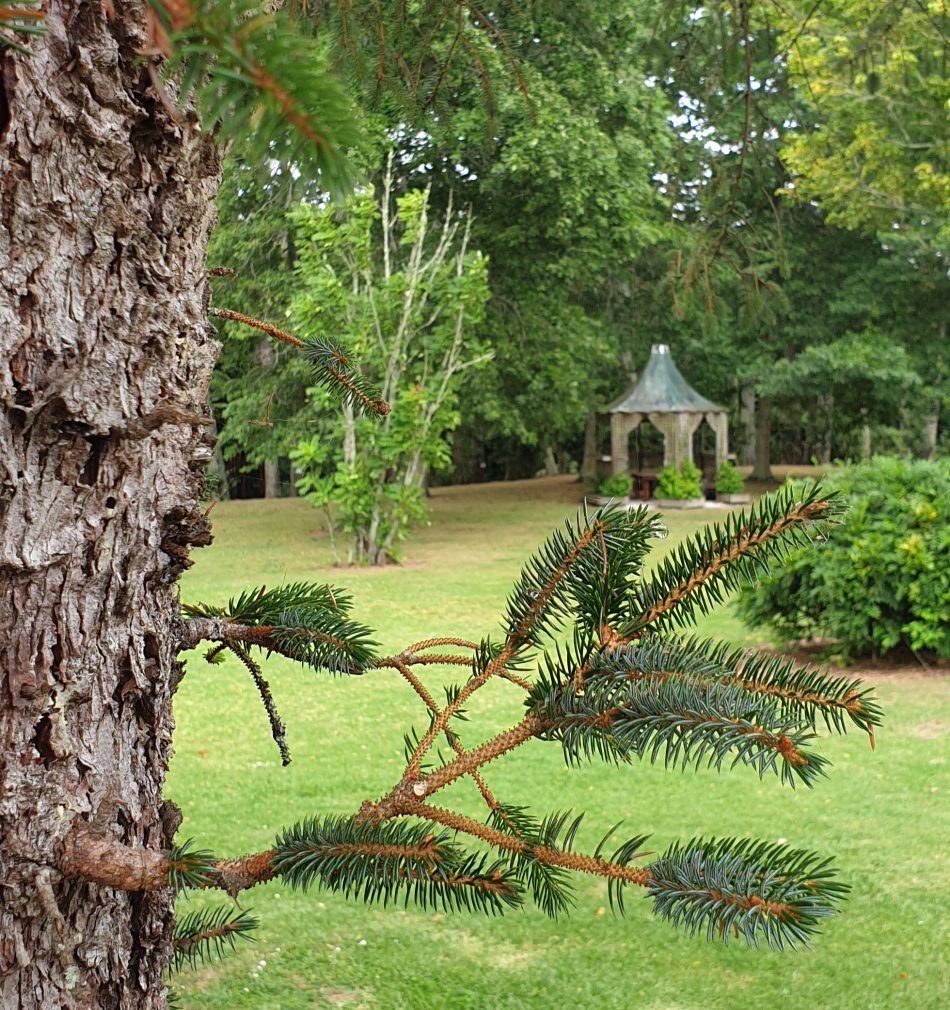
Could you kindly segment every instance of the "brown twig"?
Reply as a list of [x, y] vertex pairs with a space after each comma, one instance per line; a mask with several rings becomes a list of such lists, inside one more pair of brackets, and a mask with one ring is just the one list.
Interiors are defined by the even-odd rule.
[[608, 861], [596, 856], [585, 855], [534, 844], [449, 810], [419, 802], [410, 805], [406, 812], [441, 824], [452, 829], [478, 838], [501, 850], [517, 853], [526, 853], [541, 862], [571, 870], [623, 881], [645, 887], [652, 883], [653, 877], [648, 868], [634, 867]]
[[209, 314], [218, 318], [238, 322], [261, 331], [274, 338], [302, 349], [306, 346], [304, 342], [295, 336], [265, 321], [228, 309], [211, 308]]

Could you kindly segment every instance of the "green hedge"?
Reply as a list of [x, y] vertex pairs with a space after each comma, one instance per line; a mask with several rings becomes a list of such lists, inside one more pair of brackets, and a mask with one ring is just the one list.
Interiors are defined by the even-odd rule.
[[786, 566], [761, 579], [758, 587], [745, 589], [739, 597], [739, 611], [748, 624], [769, 627], [786, 638], [830, 637], [839, 640], [850, 655], [883, 655], [902, 646], [950, 657], [950, 461], [919, 461], [879, 457], [868, 462], [831, 471], [825, 485], [841, 491], [850, 507], [842, 523], [831, 529], [827, 542], [793, 552]]

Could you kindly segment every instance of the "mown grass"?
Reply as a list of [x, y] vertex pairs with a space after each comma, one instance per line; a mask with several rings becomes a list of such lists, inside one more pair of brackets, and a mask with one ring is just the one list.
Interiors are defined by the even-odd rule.
[[[544, 812], [571, 807], [589, 812], [586, 842], [623, 817], [628, 833], [653, 832], [655, 846], [700, 834], [750, 835], [833, 853], [854, 894], [811, 951], [780, 954], [688, 938], [650, 916], [648, 903], [631, 898], [625, 920], [612, 916], [601, 880], [576, 880], [577, 905], [570, 916], [554, 923], [532, 908], [500, 919], [364, 906], [323, 892], [295, 893], [277, 881], [241, 896], [261, 919], [256, 945], [242, 944], [236, 955], [212, 967], [179, 975], [173, 983], [188, 1010], [311, 1010], [334, 1007], [376, 1009], [545, 1010], [560, 1003], [611, 1010], [755, 1010], [796, 1004], [818, 1010], [845, 1008], [936, 1010], [946, 1005], [947, 947], [941, 931], [947, 896], [946, 727], [950, 696], [946, 679], [877, 677], [887, 720], [874, 754], [860, 734], [822, 741], [834, 765], [815, 790], [782, 788], [774, 778], [760, 782], [751, 771], [671, 773], [646, 765], [565, 769], [558, 748], [530, 745], [485, 770], [497, 796]], [[276, 659], [265, 670], [287, 725], [294, 763], [283, 770], [251, 681], [234, 661], [211, 668], [194, 656], [176, 699], [177, 730], [168, 793], [186, 812], [181, 834], [226, 856], [267, 848], [280, 828], [311, 814], [348, 813], [387, 790], [401, 774], [404, 731], [427, 720], [407, 685], [389, 672], [345, 680], [318, 676]], [[409, 548], [405, 566], [378, 571], [333, 569], [317, 514], [302, 501], [240, 502], [216, 507], [214, 546], [198, 554], [182, 588], [186, 600], [222, 600], [250, 585], [300, 579], [329, 580], [355, 593], [355, 614], [377, 629], [383, 649], [394, 650], [434, 633], [476, 638], [494, 629], [519, 566], [577, 500], [578, 487], [563, 478], [531, 482], [438, 490], [432, 498], [432, 522]], [[501, 682], [479, 694], [464, 741], [474, 742], [518, 717], [520, 693]], [[741, 642], [758, 642], [727, 609], [705, 619], [700, 632]], [[670, 536], [656, 551], [668, 551], [710, 513], [669, 515]], [[482, 817], [474, 788], [458, 786], [445, 800]]]

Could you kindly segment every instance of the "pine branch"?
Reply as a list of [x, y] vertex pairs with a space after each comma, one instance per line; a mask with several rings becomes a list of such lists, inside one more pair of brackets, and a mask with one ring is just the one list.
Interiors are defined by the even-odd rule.
[[221, 618], [233, 623], [248, 626], [271, 626], [279, 622], [281, 614], [292, 608], [323, 609], [349, 614], [354, 601], [347, 591], [327, 584], [297, 582], [268, 590], [266, 586], [257, 587], [244, 591], [239, 597], [230, 599], [225, 607], [203, 603], [182, 606], [182, 610], [187, 617], [216, 619]]
[[[807, 723], [814, 730], [820, 717], [829, 730], [844, 734], [850, 721], [868, 734], [873, 745], [875, 728], [881, 724], [882, 714], [870, 688], [865, 688], [860, 680], [833, 676], [818, 669], [798, 666], [794, 661], [781, 656], [770, 656], [712, 641], [685, 640], [651, 637], [618, 648], [603, 650], [589, 661], [587, 667], [590, 678], [605, 675], [614, 679], [621, 675], [630, 680], [649, 680], [655, 683], [699, 678], [741, 688], [749, 694], [775, 703], [780, 715]], [[564, 680], [563, 666], [554, 665], [546, 675], [550, 684]]]
[[369, 824], [343, 818], [328, 817], [320, 821], [311, 818], [288, 829], [278, 838], [272, 867], [294, 888], [307, 888], [316, 883], [347, 896], [358, 896], [366, 902], [382, 901], [384, 905], [400, 897], [426, 908], [435, 907], [485, 911], [493, 914], [521, 904], [521, 895], [512, 877], [502, 863], [466, 853], [450, 840], [448, 832], [438, 832], [430, 823], [410, 824], [388, 822]]
[[324, 188], [340, 194], [349, 188], [354, 174], [344, 152], [360, 144], [359, 120], [351, 100], [334, 71], [331, 49], [306, 32], [304, 20], [293, 20], [283, 11], [265, 8], [256, 0], [193, 0], [186, 4], [151, 1], [158, 18], [153, 23], [153, 50], [170, 57], [164, 76], [177, 82], [182, 107], [195, 95], [204, 128], [217, 129], [224, 138], [240, 143], [250, 162], [261, 163], [274, 158], [295, 164], [305, 175], [318, 176]]
[[339, 395], [343, 402], [383, 417], [391, 411], [390, 405], [382, 399], [377, 389], [357, 370], [341, 345], [326, 338], [310, 338], [303, 340], [273, 325], [250, 316], [227, 309], [211, 309], [210, 314], [219, 318], [235, 321], [254, 328], [274, 338], [305, 351], [305, 356], [314, 369], [316, 383]]
[[193, 839], [188, 839], [180, 844], [172, 847], [168, 855], [165, 868], [167, 875], [167, 882], [177, 894], [186, 894], [189, 887], [196, 889], [214, 886], [216, 861], [213, 853], [208, 850], [195, 849]]
[[366, 379], [354, 366], [342, 346], [328, 338], [307, 338], [305, 342], [305, 355], [314, 369], [317, 383], [341, 396], [343, 402], [363, 410], [382, 416], [390, 413], [390, 405], [382, 399], [379, 390]]
[[[613, 828], [602, 840], [593, 856], [576, 853], [569, 849], [553, 847], [520, 837], [508, 830], [484, 824], [449, 810], [416, 801], [405, 811], [480, 839], [500, 850], [540, 862], [552, 867], [600, 876], [608, 880], [648, 887], [652, 879], [648, 869], [628, 865], [631, 860], [644, 854], [639, 850], [649, 836], [638, 836], [621, 845], [610, 860], [603, 859], [600, 853], [613, 832]], [[560, 834], [568, 815], [556, 815], [548, 821], [548, 833], [553, 828]], [[575, 819], [568, 827], [565, 838], [571, 844], [579, 822]]]
[[365, 626], [348, 618], [353, 600], [344, 592], [326, 585], [295, 583], [270, 590], [262, 587], [249, 590], [223, 607], [204, 603], [183, 606], [183, 612], [190, 617], [180, 644], [181, 649], [191, 648], [204, 638], [229, 645], [234, 643], [257, 647], [277, 653], [318, 670], [358, 675], [374, 664], [376, 643], [370, 638], [371, 631]]
[[253, 678], [268, 717], [273, 738], [277, 744], [281, 755], [282, 764], [284, 768], [292, 762], [286, 739], [286, 727], [278, 712], [267, 681], [263, 678], [260, 669], [243, 648], [235, 643], [229, 643], [228, 648], [246, 668]]
[[633, 591], [642, 574], [643, 565], [651, 546], [651, 540], [662, 538], [664, 528], [658, 516], [643, 507], [627, 510], [610, 507], [600, 512], [602, 526], [597, 529], [595, 551], [585, 552], [571, 574], [570, 586], [571, 608], [578, 627], [596, 634], [605, 645], [610, 642], [618, 625], [629, 622], [633, 615]]
[[489, 824], [496, 829], [510, 833], [526, 846], [519, 851], [510, 853], [509, 864], [514, 872], [520, 873], [535, 902], [545, 914], [554, 919], [567, 910], [574, 902], [567, 871], [563, 868], [549, 863], [538, 857], [536, 850], [559, 848], [570, 851], [576, 831], [584, 815], [579, 815], [568, 829], [563, 841], [558, 846], [558, 836], [568, 815], [553, 815], [540, 822], [523, 807], [498, 806], [490, 813]]
[[[757, 947], [762, 939], [772, 950], [808, 946], [809, 938], [817, 932], [821, 920], [832, 916], [850, 888], [836, 880], [830, 862], [812, 853], [752, 840], [696, 840], [672, 846], [662, 858], [649, 866], [652, 881], [650, 887], [655, 913], [694, 934], [705, 928], [708, 940], [718, 935], [727, 943], [730, 935], [743, 937], [748, 945]], [[620, 888], [611, 887], [612, 900], [620, 900]]]
[[824, 767], [825, 760], [804, 747], [814, 738], [807, 725], [787, 718], [773, 701], [751, 697], [737, 685], [726, 685], [701, 677], [631, 680], [626, 670], [612, 673], [605, 670], [587, 679], [582, 694], [559, 683], [541, 682], [531, 698], [531, 711], [547, 725], [546, 738], [560, 740], [568, 763], [596, 757], [612, 761], [627, 761], [634, 755], [655, 762], [662, 754], [666, 767], [687, 767], [705, 762], [718, 770], [726, 760], [753, 766], [762, 777], [771, 769], [789, 786], [800, 780], [811, 786]]
[[29, 50], [15, 41], [14, 35], [36, 36], [45, 34], [46, 29], [42, 22], [45, 17], [44, 11], [31, 9], [35, 4], [35, 0], [24, 0], [16, 5], [0, 4], [0, 28], [5, 29], [0, 31], [0, 49], [9, 48], [23, 55], [32, 56]]
[[224, 906], [196, 911], [176, 922], [173, 944], [173, 957], [171, 970], [177, 973], [187, 965], [193, 968], [223, 957], [234, 950], [239, 939], [253, 942], [252, 932], [259, 926], [259, 920], [247, 911]]
[[833, 521], [841, 510], [835, 497], [821, 497], [819, 484], [804, 489], [789, 487], [763, 499], [749, 510], [731, 514], [724, 524], [710, 524], [676, 549], [642, 588], [642, 601], [639, 614], [622, 628], [622, 638], [637, 638], [647, 628], [657, 629], [672, 624], [685, 625], [695, 621], [697, 608], [703, 615], [715, 604], [722, 602], [726, 594], [737, 589], [744, 578], [753, 578], [759, 571], [768, 571], [769, 560], [782, 560], [792, 547], [809, 543], [807, 532], [818, 525]]
[[285, 657], [307, 664], [316, 670], [325, 670], [331, 673], [359, 675], [374, 664], [376, 642], [369, 637], [371, 633], [367, 627], [344, 617], [338, 613], [315, 608], [298, 607], [285, 611], [278, 622], [270, 631], [268, 646]]

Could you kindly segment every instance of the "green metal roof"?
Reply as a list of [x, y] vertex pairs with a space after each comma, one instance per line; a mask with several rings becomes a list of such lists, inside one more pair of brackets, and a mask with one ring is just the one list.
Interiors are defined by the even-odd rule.
[[654, 344], [646, 368], [632, 389], [611, 403], [607, 408], [608, 413], [704, 412], [724, 412], [724, 408], [703, 397], [686, 382], [673, 361], [667, 344]]

